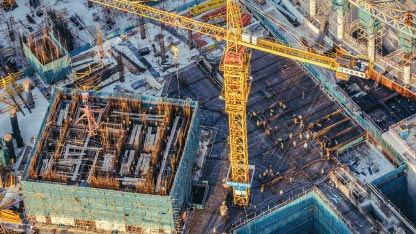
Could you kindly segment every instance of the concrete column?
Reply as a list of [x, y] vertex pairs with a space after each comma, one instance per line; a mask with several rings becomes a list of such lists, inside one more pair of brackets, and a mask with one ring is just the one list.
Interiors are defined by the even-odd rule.
[[188, 30], [188, 39], [189, 49], [193, 49], [193, 44], [192, 31], [190, 30]]
[[12, 128], [13, 134], [16, 140], [18, 147], [23, 147], [24, 145], [23, 140], [20, 133], [20, 129], [18, 123], [16, 112], [16, 110], [14, 109], [10, 110], [9, 112]]
[[164, 44], [164, 35], [161, 35], [160, 39], [159, 37], [159, 42], [161, 53], [161, 63], [165, 63], [166, 61], [165, 45]]
[[340, 42], [341, 41], [343, 40], [344, 32], [344, 12], [342, 8], [340, 6], [337, 10], [337, 18], [336, 22], [337, 26], [337, 38]]
[[310, 0], [309, 5], [309, 11], [310, 17], [315, 17], [316, 15], [317, 5], [316, 0]]
[[31, 89], [31, 82], [30, 80], [26, 80], [22, 82], [23, 88], [26, 94], [26, 103], [29, 109], [33, 109], [35, 106]]
[[406, 63], [403, 67], [403, 82], [406, 84], [410, 84], [411, 82], [411, 76], [410, 63]]
[[13, 138], [11, 134], [7, 134], [5, 135], [4, 136], [4, 141], [9, 153], [10, 162], [13, 163], [16, 161], [16, 157], [13, 142]]
[[145, 39], [146, 37], [145, 23], [146, 23], [143, 17], [140, 16], [139, 19], [140, 31], [141, 35], [141, 39]]
[[368, 56], [370, 60], [371, 61], [375, 61], [375, 36], [373, 35], [369, 35], [368, 40]]

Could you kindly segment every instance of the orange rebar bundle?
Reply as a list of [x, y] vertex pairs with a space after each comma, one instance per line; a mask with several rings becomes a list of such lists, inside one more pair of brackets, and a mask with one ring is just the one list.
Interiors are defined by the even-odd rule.
[[10, 210], [1, 210], [0, 213], [0, 220], [4, 221], [5, 222], [17, 224], [21, 224], [22, 223], [22, 219], [20, 218], [20, 214], [17, 212]]

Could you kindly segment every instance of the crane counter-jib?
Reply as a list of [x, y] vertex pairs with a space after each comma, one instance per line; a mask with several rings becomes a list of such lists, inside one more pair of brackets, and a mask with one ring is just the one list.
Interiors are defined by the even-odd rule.
[[[126, 0], [90, 0], [93, 2], [131, 13], [165, 23], [172, 26], [190, 30], [213, 37], [220, 41], [225, 39], [226, 29], [220, 27], [195, 20], [169, 12], [157, 9], [152, 7], [137, 3], [133, 3]], [[244, 40], [244, 35], [238, 42], [238, 44], [254, 49], [303, 62], [305, 62], [336, 71], [339, 66], [336, 62], [335, 58], [324, 56], [283, 45], [263, 39], [257, 39], [256, 42]]]

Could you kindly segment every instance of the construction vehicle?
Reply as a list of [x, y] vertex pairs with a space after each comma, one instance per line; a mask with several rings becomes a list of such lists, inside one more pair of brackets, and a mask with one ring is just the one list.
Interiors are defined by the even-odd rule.
[[140, 4], [132, 4], [126, 0], [90, 0], [102, 5], [159, 21], [172, 26], [190, 30], [213, 37], [218, 40], [226, 40], [226, 46], [220, 67], [224, 74], [223, 97], [225, 101], [225, 110], [228, 114], [230, 135], [229, 140], [230, 153], [229, 157], [230, 165], [225, 183], [233, 188], [233, 201], [235, 205], [248, 206], [249, 202], [250, 189], [255, 169], [253, 165], [248, 165], [248, 152], [246, 118], [246, 106], [252, 79], [250, 75], [250, 67], [251, 49], [257, 50], [311, 64], [336, 71], [337, 77], [346, 81], [351, 74], [367, 79], [372, 69], [372, 63], [368, 62], [368, 66], [364, 67], [367, 63], [363, 58], [356, 59], [352, 57], [340, 58], [336, 56], [330, 57], [294, 48], [283, 42], [266, 40], [254, 34], [242, 33], [242, 18], [239, 4], [237, 0], [226, 0], [227, 14], [227, 24], [225, 28], [220, 27], [195, 20], [173, 13], [164, 11]]

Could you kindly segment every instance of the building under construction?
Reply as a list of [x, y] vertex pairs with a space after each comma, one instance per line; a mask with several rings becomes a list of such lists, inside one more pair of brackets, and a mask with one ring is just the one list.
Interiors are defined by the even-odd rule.
[[160, 232], [171, 233], [179, 226], [177, 222], [184, 205], [191, 198], [191, 172], [199, 141], [199, 124], [197, 103], [192, 101], [124, 94], [120, 95], [105, 93], [83, 93], [79, 91], [67, 89], [56, 89], [52, 96], [50, 107], [43, 121], [41, 130], [28, 164], [23, 175], [22, 184], [27, 215], [30, 219], [39, 223], [81, 227], [88, 230], [97, 230], [141, 233]]
[[30, 64], [37, 74], [42, 78], [44, 82], [48, 84], [52, 84], [63, 78], [67, 75], [71, 73], [71, 62], [69, 54], [65, 48], [61, 44], [53, 35], [53, 33], [48, 33], [46, 29], [44, 29], [40, 36], [34, 35], [29, 35], [29, 37], [23, 39], [23, 49], [24, 53]]

